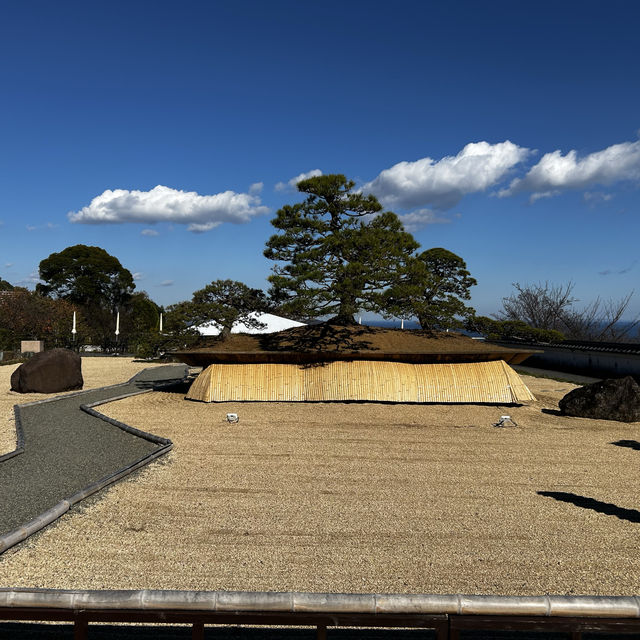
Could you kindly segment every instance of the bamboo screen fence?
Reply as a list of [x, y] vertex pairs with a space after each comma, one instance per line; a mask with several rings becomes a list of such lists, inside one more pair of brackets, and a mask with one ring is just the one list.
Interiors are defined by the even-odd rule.
[[245, 401], [359, 401], [433, 403], [493, 403], [506, 404], [533, 401], [534, 397], [515, 371], [501, 359], [497, 361], [447, 364], [415, 364], [373, 361], [338, 361], [310, 366], [291, 364], [212, 364], [203, 371], [193, 383], [187, 395], [188, 399], [210, 402]]

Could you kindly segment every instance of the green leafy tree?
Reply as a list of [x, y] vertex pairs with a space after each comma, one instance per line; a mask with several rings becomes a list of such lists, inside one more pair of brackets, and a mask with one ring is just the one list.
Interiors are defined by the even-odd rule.
[[286, 205], [277, 212], [271, 224], [280, 232], [268, 239], [264, 255], [276, 263], [270, 278], [272, 299], [283, 312], [295, 317], [315, 317], [334, 314], [336, 323], [353, 324], [355, 314], [361, 309], [378, 312], [384, 303], [383, 291], [400, 279], [418, 245], [393, 212], [381, 212], [383, 208], [374, 196], [353, 192], [355, 183], [336, 173], [300, 181], [297, 186], [299, 191], [308, 195], [304, 201], [293, 205]]
[[43, 284], [38, 284], [36, 289], [39, 293], [56, 298], [61, 298], [88, 308], [101, 307], [114, 311], [128, 300], [135, 287], [132, 275], [118, 260], [99, 247], [80, 245], [74, 245], [58, 253], [53, 253], [39, 264], [39, 274]]
[[121, 320], [121, 324], [128, 333], [135, 334], [145, 333], [159, 329], [159, 321], [161, 309], [149, 296], [145, 291], [142, 291], [133, 293], [124, 308], [124, 316]]
[[89, 326], [85, 339], [106, 349], [114, 346], [115, 315], [120, 309], [124, 315], [124, 307], [130, 301], [135, 285], [131, 274], [117, 259], [98, 246], [73, 245], [58, 253], [53, 253], [40, 262], [39, 269], [40, 280], [44, 281], [36, 286], [36, 291], [42, 295], [65, 300], [81, 308]]
[[240, 321], [252, 329], [263, 329], [265, 325], [254, 316], [253, 312], [265, 311], [268, 307], [265, 294], [258, 289], [253, 289], [241, 282], [230, 280], [215, 280], [202, 289], [195, 291], [191, 300], [172, 305], [169, 309], [168, 328], [192, 334], [197, 326], [212, 321], [219, 326], [221, 331], [220, 336], [223, 340], [229, 335], [234, 324]]
[[400, 284], [387, 292], [386, 316], [409, 318], [416, 317], [424, 330], [447, 329], [462, 328], [467, 318], [475, 314], [474, 309], [463, 302], [470, 299], [470, 288], [478, 283], [468, 271], [463, 258], [443, 248], [433, 248], [419, 254], [411, 263], [406, 276]]
[[[15, 288], [8, 294], [0, 295], [0, 349], [19, 349], [21, 339], [39, 339], [44, 340], [48, 348], [71, 345], [72, 341], [71, 331], [74, 306], [67, 301], [50, 299], [23, 288]], [[82, 314], [77, 313], [77, 326], [79, 332], [84, 331], [86, 327]]]
[[161, 308], [150, 298], [146, 292], [142, 291], [133, 293], [121, 312], [121, 318], [120, 329], [130, 351], [139, 357], [153, 357], [162, 347], [164, 342], [159, 333], [159, 323]]
[[7, 281], [0, 278], [0, 291], [9, 291], [14, 289], [13, 285], [12, 285]]

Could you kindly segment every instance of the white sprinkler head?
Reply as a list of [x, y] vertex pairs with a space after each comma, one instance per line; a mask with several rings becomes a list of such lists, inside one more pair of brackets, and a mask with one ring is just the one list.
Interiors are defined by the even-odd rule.
[[495, 422], [493, 426], [500, 427], [507, 426], [506, 422], [507, 423], [511, 423], [513, 426], [517, 426], [517, 423], [508, 415], [502, 415], [497, 423], [496, 424]]

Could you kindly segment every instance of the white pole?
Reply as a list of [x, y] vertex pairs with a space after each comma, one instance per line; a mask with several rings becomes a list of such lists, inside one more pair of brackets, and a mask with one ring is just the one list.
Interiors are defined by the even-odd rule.
[[120, 314], [118, 310], [117, 314], [116, 325], [115, 333], [116, 337], [120, 334], [119, 328], [120, 320]]
[[159, 332], [162, 333], [163, 329], [163, 315], [161, 311], [160, 315], [159, 326]]
[[76, 332], [77, 334], [76, 325], [76, 313], [74, 310], [73, 315], [73, 322], [72, 331], [71, 331], [75, 338], [75, 336]]
[[359, 323], [361, 326], [362, 322], [362, 318], [360, 314], [359, 319]]
[[401, 329], [404, 329], [404, 319], [401, 319]]

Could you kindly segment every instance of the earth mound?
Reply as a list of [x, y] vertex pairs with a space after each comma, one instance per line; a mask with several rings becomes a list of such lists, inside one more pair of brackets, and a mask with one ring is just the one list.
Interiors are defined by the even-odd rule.
[[506, 348], [470, 338], [459, 333], [392, 329], [359, 325], [341, 325], [330, 322], [325, 322], [262, 335], [232, 334], [222, 341], [219, 337], [200, 340], [193, 348], [172, 353], [178, 358], [194, 366], [205, 366], [214, 362], [241, 363], [274, 362], [304, 363], [322, 361], [349, 360], [376, 360], [420, 363], [502, 360], [516, 365], [534, 352]]

